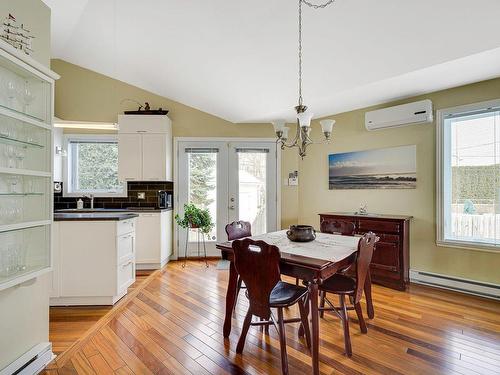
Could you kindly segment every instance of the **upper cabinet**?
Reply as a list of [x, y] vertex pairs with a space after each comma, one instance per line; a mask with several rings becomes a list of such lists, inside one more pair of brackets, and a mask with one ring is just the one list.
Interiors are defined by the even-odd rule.
[[51, 250], [50, 237], [52, 216], [52, 132], [54, 80], [59, 77], [29, 57], [21, 54], [0, 40], [0, 224], [0, 290], [15, 286], [51, 270]]
[[118, 173], [120, 181], [172, 181], [172, 125], [170, 119], [164, 115], [121, 115], [118, 117], [119, 131], [118, 141], [119, 149], [119, 160]]

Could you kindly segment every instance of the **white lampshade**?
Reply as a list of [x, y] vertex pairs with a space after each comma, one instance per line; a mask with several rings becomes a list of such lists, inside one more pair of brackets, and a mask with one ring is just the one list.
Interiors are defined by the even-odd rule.
[[331, 133], [334, 125], [336, 121], [331, 119], [323, 119], [325, 120], [321, 120], [320, 123], [323, 133]]
[[288, 138], [289, 128], [285, 126], [282, 130], [282, 140], [286, 141]]
[[277, 132], [282, 132], [285, 128], [286, 121], [281, 119], [280, 119], [272, 122], [273, 128], [274, 126], [274, 130], [277, 134]]
[[311, 111], [307, 110], [304, 112], [298, 113], [297, 116], [299, 123], [301, 127], [310, 127], [311, 120], [314, 114]]

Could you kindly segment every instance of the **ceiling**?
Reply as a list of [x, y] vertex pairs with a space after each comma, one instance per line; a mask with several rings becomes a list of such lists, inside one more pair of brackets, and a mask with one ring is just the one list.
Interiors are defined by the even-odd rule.
[[[297, 15], [298, 1], [284, 0], [140, 0], [43, 0], [52, 10], [52, 56], [118, 79], [233, 122], [265, 122], [278, 118], [293, 119], [297, 96]], [[303, 82], [304, 103], [319, 117], [468, 83], [500, 76], [500, 35], [498, 28], [500, 0], [337, 0], [334, 4], [324, 9], [316, 10], [306, 7], [303, 11], [303, 51], [304, 55]]]

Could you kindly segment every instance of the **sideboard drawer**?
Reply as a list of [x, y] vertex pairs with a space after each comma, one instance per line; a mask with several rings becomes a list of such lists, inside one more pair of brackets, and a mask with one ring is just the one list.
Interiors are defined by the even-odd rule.
[[358, 232], [365, 233], [371, 231], [378, 233], [379, 232], [395, 233], [399, 233], [401, 228], [399, 222], [384, 221], [361, 219], [360, 218], [359, 223]]
[[383, 233], [377, 233], [380, 239], [379, 241], [382, 242], [387, 242], [392, 243], [399, 244], [400, 240], [400, 236], [399, 235]]
[[324, 233], [334, 233], [338, 232], [338, 228], [339, 228], [345, 225], [346, 222], [348, 226], [349, 224], [356, 228], [356, 221], [354, 220], [335, 218], [323, 218], [325, 219], [321, 219], [320, 226], [320, 231]]

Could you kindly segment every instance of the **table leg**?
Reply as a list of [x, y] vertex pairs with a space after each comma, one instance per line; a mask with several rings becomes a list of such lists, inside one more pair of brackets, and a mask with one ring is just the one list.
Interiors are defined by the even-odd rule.
[[367, 307], [367, 312], [369, 319], [373, 319], [374, 317], [374, 310], [372, 298], [371, 281], [370, 271], [368, 269], [368, 272], [366, 278], [364, 287], [364, 291], [366, 299]]
[[318, 303], [318, 285], [316, 279], [308, 285], [311, 311], [311, 345], [312, 367], [314, 375], [319, 375], [319, 326]]
[[226, 297], [226, 305], [225, 318], [223, 328], [223, 336], [227, 338], [230, 335], [232, 314], [234, 308], [236, 295], [237, 285], [237, 272], [233, 261], [230, 262], [229, 276], [228, 287]]

